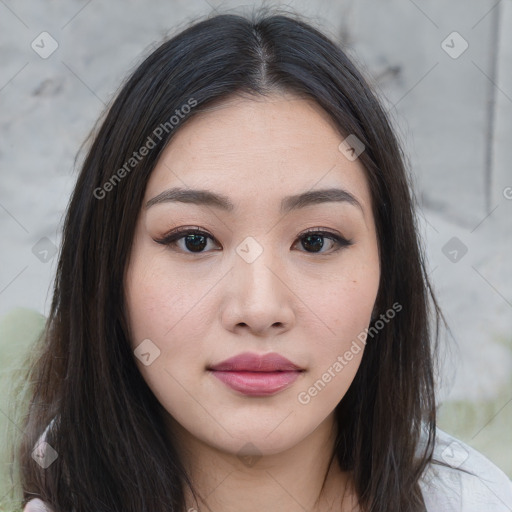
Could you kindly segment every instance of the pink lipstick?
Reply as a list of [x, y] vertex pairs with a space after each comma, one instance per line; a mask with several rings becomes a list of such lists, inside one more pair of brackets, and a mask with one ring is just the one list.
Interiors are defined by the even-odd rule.
[[234, 390], [250, 396], [268, 396], [283, 390], [291, 385], [300, 375], [304, 370], [279, 354], [273, 353], [262, 355], [251, 353], [243, 353], [207, 368], [217, 378]]

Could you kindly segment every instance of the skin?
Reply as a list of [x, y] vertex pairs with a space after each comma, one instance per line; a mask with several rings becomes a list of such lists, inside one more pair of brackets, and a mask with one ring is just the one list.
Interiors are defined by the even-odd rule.
[[[338, 511], [357, 510], [351, 475], [334, 463], [328, 468], [335, 432], [333, 411], [350, 386], [361, 361], [363, 349], [305, 405], [298, 400], [298, 394], [308, 390], [347, 350], [369, 323], [377, 294], [380, 274], [378, 245], [369, 190], [362, 163], [350, 160], [337, 148], [344, 138], [316, 103], [284, 93], [265, 97], [235, 97], [191, 118], [178, 130], [158, 162], [148, 182], [125, 278], [125, 295], [133, 349], [148, 338], [161, 352], [148, 367], [136, 360], [143, 377], [168, 414], [167, 426], [201, 499], [196, 503], [187, 489], [187, 510], [238, 511]], [[251, 397], [236, 392], [214, 377], [206, 368], [245, 351], [260, 353], [278, 352], [305, 370], [290, 387], [269, 397]], [[236, 208], [230, 213], [210, 206], [171, 202], [145, 207], [147, 202], [165, 190], [175, 186], [207, 190], [228, 196]], [[279, 203], [284, 196], [331, 187], [346, 189], [362, 206], [336, 202], [320, 203], [287, 214], [279, 213]], [[171, 230], [183, 226], [198, 227], [212, 237], [202, 253], [192, 253], [183, 238], [170, 247], [156, 243]], [[353, 243], [334, 252], [338, 245], [325, 237], [321, 253], [315, 253], [299, 236], [310, 227], [339, 233]], [[250, 235], [264, 251], [249, 264], [235, 250]], [[328, 471], [326, 487], [320, 498], [323, 477]], [[254, 457], [248, 460], [238, 456], [241, 452]], [[249, 442], [252, 449], [240, 452]]]

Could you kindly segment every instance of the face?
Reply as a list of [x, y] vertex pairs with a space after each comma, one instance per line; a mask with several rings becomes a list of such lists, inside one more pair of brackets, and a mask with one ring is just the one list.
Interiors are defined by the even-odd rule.
[[[339, 148], [343, 139], [325, 113], [313, 102], [285, 94], [255, 99], [238, 97], [197, 115], [177, 131], [149, 178], [125, 277], [125, 290], [131, 340], [141, 374], [169, 415], [170, 423], [191, 438], [234, 455], [251, 442], [260, 454], [275, 454], [299, 444], [321, 424], [333, 419], [333, 410], [349, 388], [359, 366], [364, 350], [361, 333], [368, 327], [377, 294], [380, 274], [378, 247], [368, 185], [361, 162], [347, 158]], [[245, 368], [251, 357], [243, 357], [238, 367], [218, 366], [221, 362], [246, 353], [256, 357], [271, 354], [266, 366]], [[174, 189], [198, 190], [221, 197], [187, 195], [179, 199]], [[281, 364], [276, 353], [294, 364], [293, 370]], [[333, 188], [339, 192], [316, 196], [310, 193]], [[310, 194], [300, 200], [288, 199], [306, 193]]]

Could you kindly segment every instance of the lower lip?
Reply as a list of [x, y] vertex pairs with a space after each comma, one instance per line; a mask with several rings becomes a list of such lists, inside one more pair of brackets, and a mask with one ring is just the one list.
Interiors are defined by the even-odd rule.
[[301, 372], [297, 371], [265, 372], [231, 371], [213, 371], [213, 375], [229, 387], [246, 395], [255, 396], [266, 396], [271, 395], [283, 390], [291, 385], [299, 376]]

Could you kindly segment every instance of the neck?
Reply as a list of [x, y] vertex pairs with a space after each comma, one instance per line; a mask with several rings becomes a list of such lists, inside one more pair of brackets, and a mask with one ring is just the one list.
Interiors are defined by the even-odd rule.
[[349, 505], [353, 499], [353, 487], [349, 473], [340, 470], [336, 457], [332, 457], [335, 438], [334, 415], [330, 416], [298, 444], [283, 452], [271, 454], [262, 453], [257, 450], [244, 455], [221, 450], [194, 437], [170, 417], [169, 426], [174, 441], [196, 494], [196, 500], [187, 485], [185, 492], [187, 512], [204, 512], [208, 511], [239, 512], [283, 511], [290, 512], [319, 512], [353, 510]]

